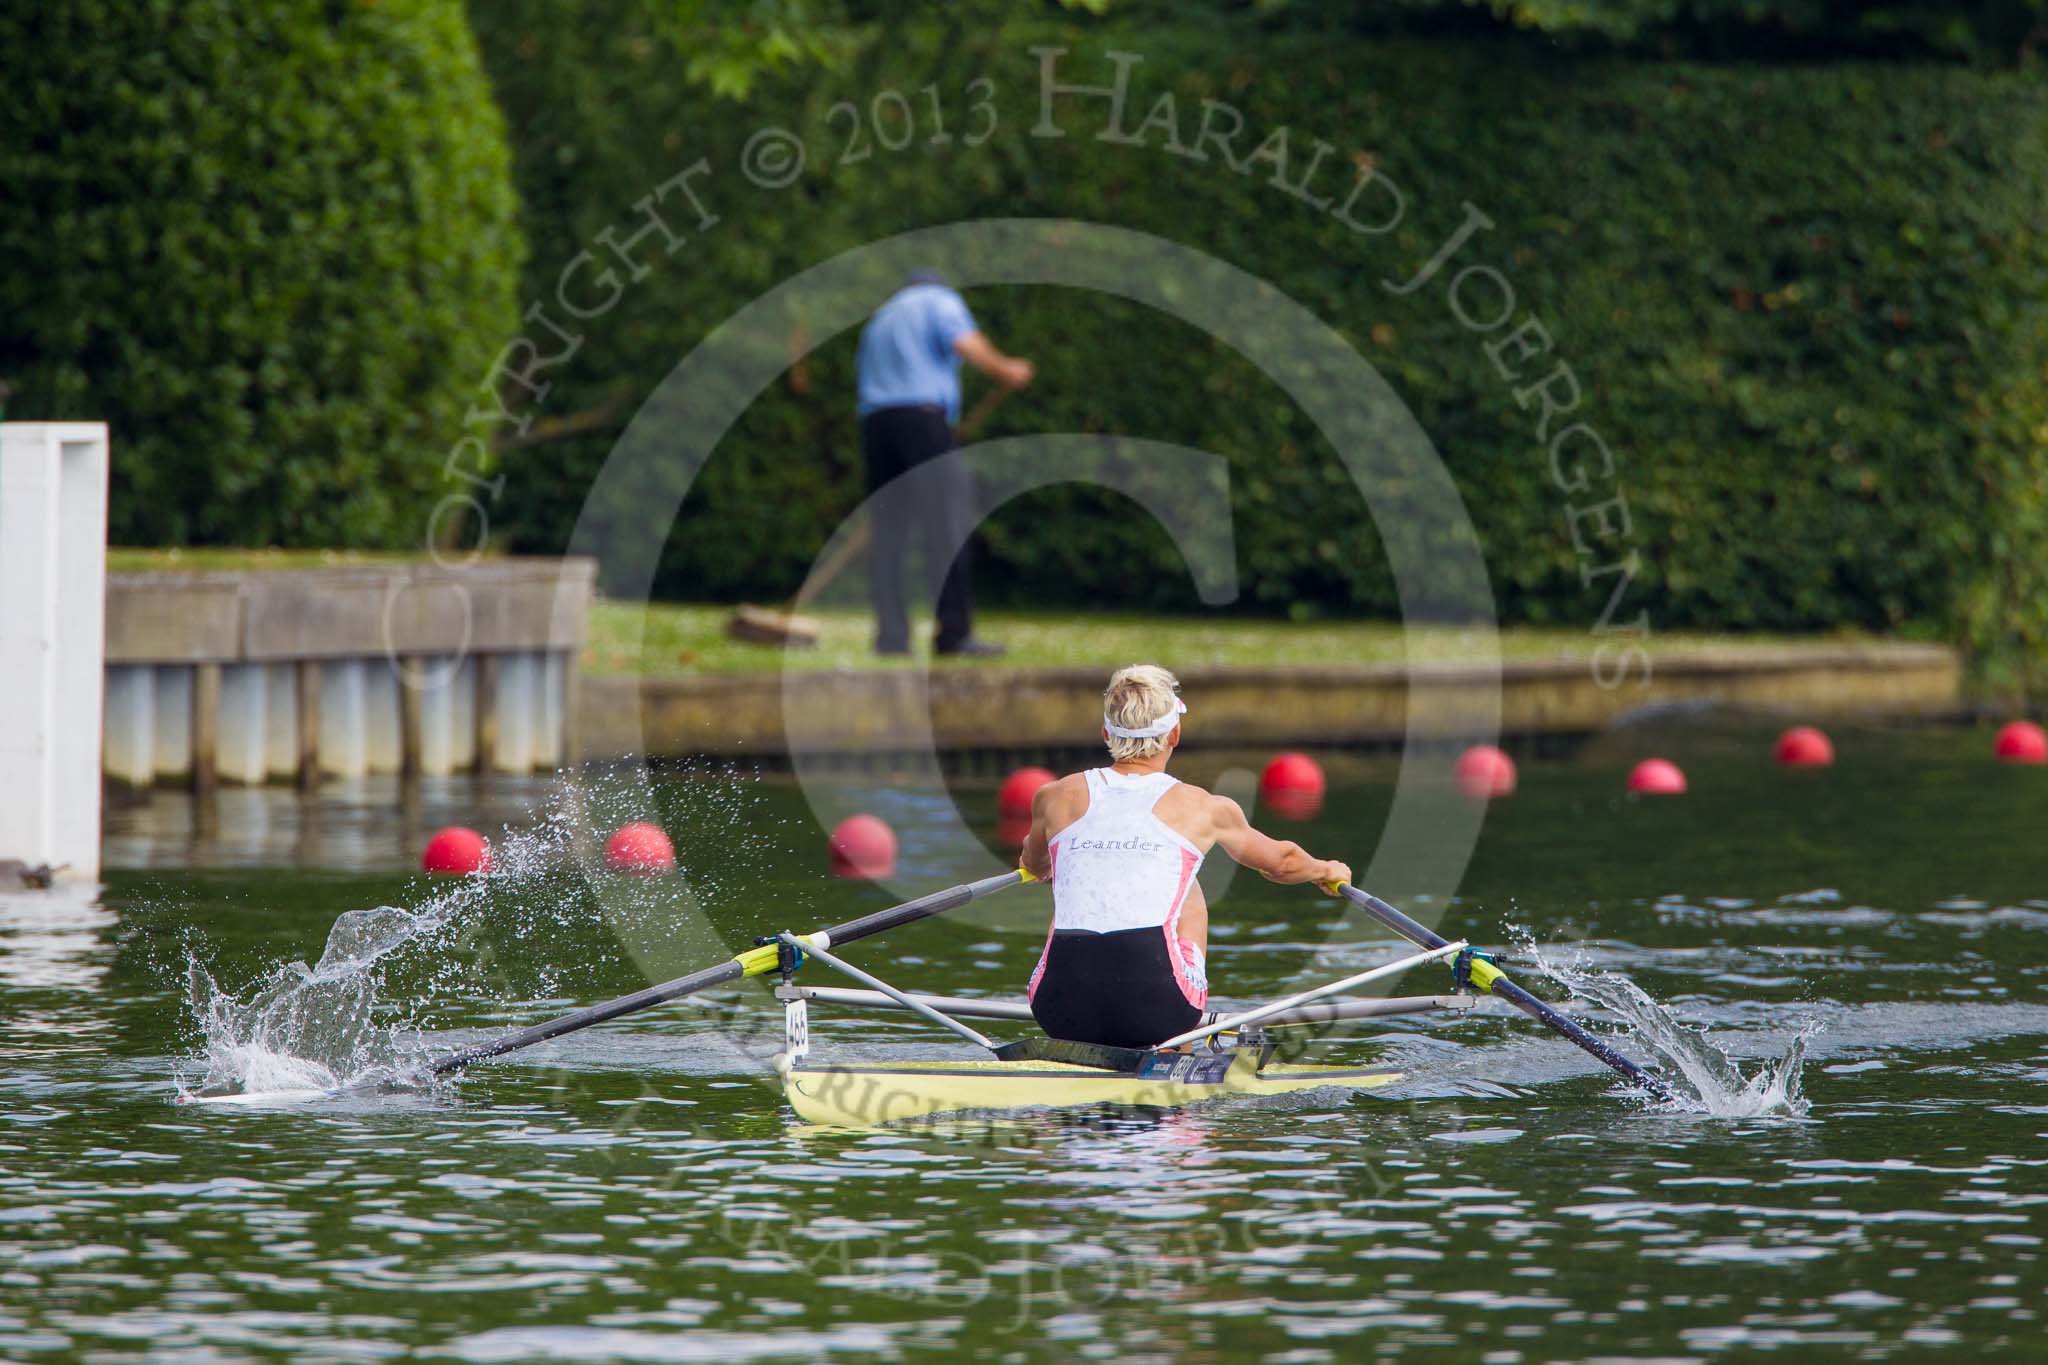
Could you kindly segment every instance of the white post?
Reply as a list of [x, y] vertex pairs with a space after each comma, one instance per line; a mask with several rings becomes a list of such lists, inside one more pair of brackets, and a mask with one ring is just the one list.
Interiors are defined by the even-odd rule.
[[496, 768], [499, 773], [527, 774], [534, 766], [532, 757], [540, 670], [537, 654], [522, 651], [501, 656], [498, 674]]
[[261, 785], [267, 778], [266, 723], [268, 712], [266, 693], [267, 669], [262, 663], [236, 663], [223, 665], [218, 726], [217, 772], [221, 779], [247, 785]]
[[109, 437], [104, 423], [0, 423], [0, 858], [56, 868], [65, 877], [95, 882], [99, 874], [106, 538]]
[[189, 664], [160, 664], [152, 666], [154, 711], [152, 722], [154, 745], [152, 771], [154, 780], [189, 778], [194, 760], [191, 719], [195, 669]]
[[467, 712], [457, 712], [458, 660], [452, 656], [417, 657], [412, 663], [413, 677], [400, 679], [400, 686], [419, 686], [421, 775], [432, 777], [446, 776], [457, 769], [457, 729], [466, 725], [473, 742], [474, 722]]
[[293, 663], [262, 663], [263, 683], [261, 688], [264, 710], [261, 725], [264, 750], [264, 778], [288, 781], [297, 775], [300, 746], [298, 735], [297, 669]]
[[372, 774], [397, 774], [402, 766], [402, 748], [399, 688], [403, 685], [397, 671], [385, 660], [373, 660], [363, 668], [362, 678], [365, 772]]
[[327, 660], [321, 671], [319, 742], [321, 772], [343, 778], [361, 778], [369, 772], [366, 712], [365, 675], [368, 665], [363, 659]]

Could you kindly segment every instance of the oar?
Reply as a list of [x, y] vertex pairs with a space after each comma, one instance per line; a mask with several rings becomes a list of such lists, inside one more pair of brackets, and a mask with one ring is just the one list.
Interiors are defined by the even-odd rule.
[[[715, 966], [466, 1048], [433, 1064], [433, 1074], [446, 1074], [485, 1060], [738, 979], [766, 974], [777, 969], [782, 944], [771, 942], [747, 950]], [[939, 891], [806, 936], [812, 947], [831, 948], [945, 912], [986, 896], [1034, 879], [1027, 871], [1021, 869]]]
[[[1469, 979], [1482, 990], [1499, 997], [1545, 1025], [1661, 1100], [1674, 1098], [1667, 1086], [1639, 1065], [1589, 1033], [1555, 1009], [1508, 979], [1502, 970], [1481, 956], [1468, 958]], [[1447, 947], [1449, 941], [1377, 897], [1345, 881], [1323, 888], [1353, 903], [1400, 936], [1426, 949]]]

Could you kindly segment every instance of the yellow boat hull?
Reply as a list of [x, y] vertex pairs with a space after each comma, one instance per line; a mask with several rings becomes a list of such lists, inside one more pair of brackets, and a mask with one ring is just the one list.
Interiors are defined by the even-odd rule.
[[964, 1111], [1097, 1106], [1176, 1108], [1230, 1096], [1280, 1095], [1332, 1087], [1367, 1091], [1402, 1079], [1398, 1070], [1280, 1063], [1260, 1067], [1254, 1054], [1242, 1053], [1217, 1067], [1222, 1059], [1193, 1054], [1172, 1075], [1143, 1076], [1057, 1062], [988, 1060], [818, 1063], [777, 1058], [789, 1104], [800, 1117], [813, 1124], [871, 1127]]

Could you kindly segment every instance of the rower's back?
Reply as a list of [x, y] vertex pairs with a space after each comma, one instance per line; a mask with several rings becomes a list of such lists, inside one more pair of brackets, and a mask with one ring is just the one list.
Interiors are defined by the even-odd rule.
[[1146, 1047], [1200, 1024], [1208, 999], [1203, 945], [1183, 931], [1191, 907], [1205, 932], [1206, 911], [1196, 879], [1205, 851], [1159, 814], [1169, 794], [1202, 796], [1162, 770], [1128, 772], [1107, 766], [1072, 775], [1041, 802], [1055, 915], [1028, 990], [1035, 1018], [1050, 1036], [1127, 1047]]

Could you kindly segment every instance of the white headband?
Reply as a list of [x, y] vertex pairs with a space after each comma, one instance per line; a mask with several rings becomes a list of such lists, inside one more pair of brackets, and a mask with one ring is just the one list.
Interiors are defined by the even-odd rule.
[[1161, 718], [1141, 728], [1128, 728], [1120, 726], [1105, 715], [1104, 728], [1113, 736], [1125, 739], [1150, 739], [1167, 735], [1178, 723], [1178, 718], [1187, 712], [1186, 704], [1176, 696], [1173, 709]]

